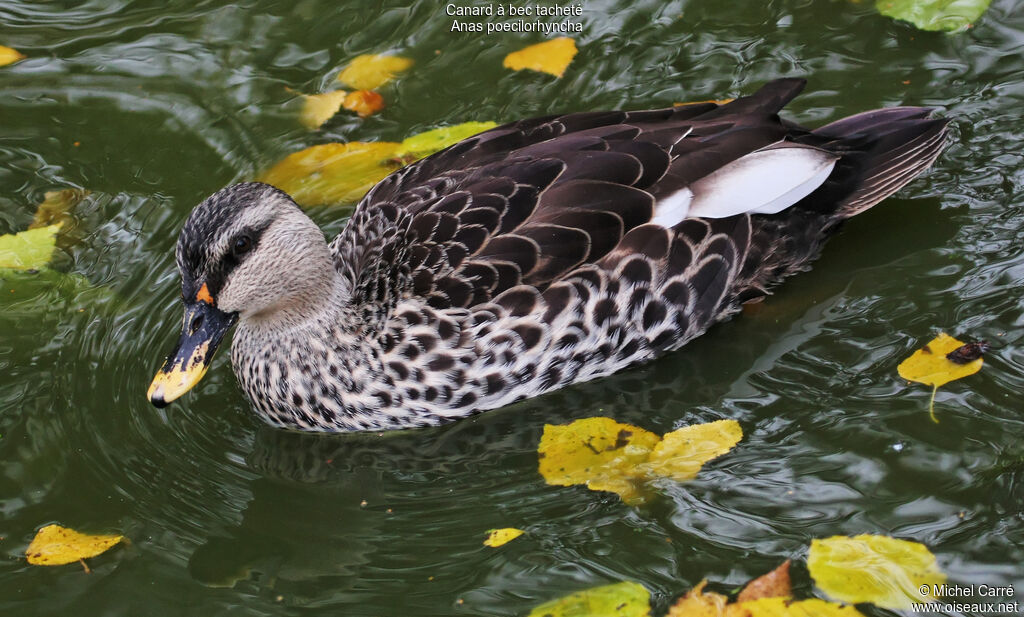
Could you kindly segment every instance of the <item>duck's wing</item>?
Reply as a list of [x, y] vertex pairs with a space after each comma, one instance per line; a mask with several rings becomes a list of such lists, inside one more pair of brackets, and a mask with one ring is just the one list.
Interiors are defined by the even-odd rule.
[[[724, 105], [702, 103], [649, 111], [580, 113], [516, 122], [482, 133], [394, 173], [375, 186], [360, 203], [348, 225], [333, 244], [337, 266], [351, 286], [353, 300], [377, 311], [404, 297], [419, 297], [435, 308], [474, 307], [524, 283], [541, 291], [567, 275], [661, 233], [643, 230], [646, 226], [669, 231], [672, 243], [725, 251], [741, 259], [749, 253], [751, 214], [775, 214], [800, 201], [823, 185], [842, 155], [824, 147], [835, 140], [780, 121], [776, 113], [803, 88], [803, 80], [785, 79], [771, 82], [756, 93]], [[713, 225], [739, 231], [724, 235], [731, 248], [703, 242], [711, 224], [706, 220], [718, 220]]]

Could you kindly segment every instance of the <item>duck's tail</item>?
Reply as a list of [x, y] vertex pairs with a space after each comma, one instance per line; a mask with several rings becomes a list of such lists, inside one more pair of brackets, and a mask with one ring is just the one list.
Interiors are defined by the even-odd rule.
[[812, 131], [807, 142], [842, 155], [833, 172], [823, 185], [806, 198], [806, 204], [831, 204], [835, 215], [841, 218], [848, 218], [866, 210], [890, 196], [931, 166], [946, 145], [948, 119], [929, 119], [931, 109], [918, 107], [898, 107], [864, 112], [837, 121]]

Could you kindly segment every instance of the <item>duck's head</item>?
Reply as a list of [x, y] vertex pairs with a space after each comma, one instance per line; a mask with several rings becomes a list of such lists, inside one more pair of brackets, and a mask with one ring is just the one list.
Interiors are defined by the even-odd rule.
[[148, 391], [149, 400], [158, 407], [167, 405], [197, 384], [208, 369], [214, 353], [225, 335], [237, 321], [278, 323], [302, 314], [302, 309], [330, 285], [331, 258], [322, 232], [284, 192], [262, 183], [245, 183], [230, 186], [210, 196], [193, 210], [181, 231], [176, 248], [176, 261], [181, 276], [184, 317], [180, 339], [155, 377]]

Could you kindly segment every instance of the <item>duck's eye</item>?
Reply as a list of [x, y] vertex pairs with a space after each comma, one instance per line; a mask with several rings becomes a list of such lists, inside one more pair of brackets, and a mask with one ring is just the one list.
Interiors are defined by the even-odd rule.
[[243, 234], [235, 239], [232, 246], [232, 252], [236, 257], [245, 254], [251, 250], [253, 245], [252, 240], [249, 236]]

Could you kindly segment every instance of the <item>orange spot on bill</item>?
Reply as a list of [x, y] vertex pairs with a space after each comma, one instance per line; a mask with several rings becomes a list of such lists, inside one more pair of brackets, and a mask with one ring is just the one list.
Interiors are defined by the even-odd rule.
[[203, 283], [196, 296], [196, 300], [204, 302], [213, 306], [214, 302], [210, 293], [206, 283]]

